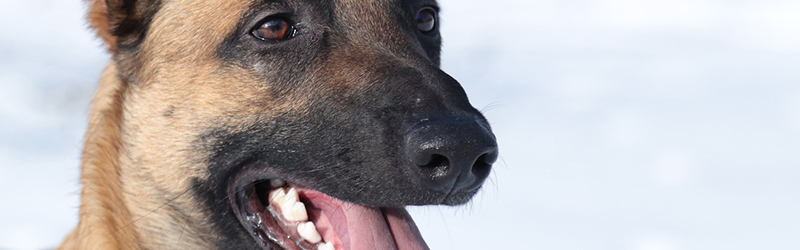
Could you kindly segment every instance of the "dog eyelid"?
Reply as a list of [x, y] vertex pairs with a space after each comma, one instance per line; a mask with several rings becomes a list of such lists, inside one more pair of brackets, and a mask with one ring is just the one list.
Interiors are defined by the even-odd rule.
[[266, 41], [279, 41], [289, 39], [293, 37], [296, 33], [296, 30], [293, 24], [286, 18], [279, 16], [270, 16], [260, 22], [258, 26], [251, 31], [251, 35], [261, 40]]
[[436, 27], [437, 19], [437, 15], [438, 11], [433, 7], [424, 7], [418, 11], [415, 17], [416, 26], [421, 32], [426, 33], [433, 31]]

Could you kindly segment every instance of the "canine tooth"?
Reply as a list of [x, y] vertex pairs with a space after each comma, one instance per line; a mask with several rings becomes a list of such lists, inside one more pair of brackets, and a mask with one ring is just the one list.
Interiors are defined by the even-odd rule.
[[291, 207], [294, 203], [299, 202], [299, 199], [298, 194], [295, 188], [290, 188], [289, 190], [284, 193], [284, 195], [280, 195], [276, 196], [274, 201], [272, 202], [276, 202], [281, 208], [289, 206], [287, 207], [291, 208]]
[[306, 208], [304, 203], [300, 202], [288, 202], [281, 205], [281, 212], [286, 220], [290, 222], [302, 222], [308, 220], [308, 216]]
[[290, 188], [287, 192], [284, 188], [280, 188], [270, 192], [270, 200], [273, 205], [280, 208], [280, 212], [287, 221], [292, 222], [300, 222], [308, 220], [308, 215], [304, 204], [299, 201], [298, 193], [295, 188]]
[[311, 243], [317, 243], [321, 242], [322, 239], [313, 222], [305, 222], [307, 223], [302, 223], [298, 224], [297, 229], [299, 235], [304, 239]]
[[320, 243], [318, 246], [318, 250], [336, 250], [333, 244], [329, 242], [324, 242], [326, 243]]
[[277, 179], [274, 179], [270, 180], [270, 186], [273, 188], [278, 188], [282, 187], [286, 185], [286, 182], [283, 180]]
[[291, 188], [286, 192], [286, 196], [284, 197], [284, 201], [289, 201], [298, 202], [299, 200], [299, 198], [297, 190], [295, 188]]
[[286, 195], [286, 193], [284, 189], [282, 188], [278, 188], [280, 189], [276, 189], [269, 192], [269, 200], [272, 202], [276, 202], [276, 203], [282, 200]]

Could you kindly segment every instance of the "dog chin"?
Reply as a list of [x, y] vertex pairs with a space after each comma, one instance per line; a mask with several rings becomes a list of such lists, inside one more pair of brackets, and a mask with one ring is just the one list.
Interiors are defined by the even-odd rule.
[[230, 191], [231, 203], [239, 221], [253, 238], [263, 249], [310, 250], [415, 250], [428, 248], [414, 222], [406, 210], [401, 207], [372, 207], [340, 200], [312, 189], [277, 179], [270, 179], [236, 185]]

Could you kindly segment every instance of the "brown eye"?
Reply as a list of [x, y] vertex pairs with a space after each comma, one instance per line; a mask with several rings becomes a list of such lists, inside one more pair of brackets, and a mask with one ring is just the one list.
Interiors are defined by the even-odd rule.
[[424, 33], [432, 31], [436, 26], [436, 12], [432, 7], [427, 7], [420, 10], [417, 14], [415, 18], [416, 24], [419, 29]]
[[270, 40], [274, 41], [279, 40], [284, 40], [290, 38], [294, 33], [294, 28], [285, 18], [277, 17], [273, 17], [267, 19], [258, 27], [251, 32], [256, 37], [262, 40]]

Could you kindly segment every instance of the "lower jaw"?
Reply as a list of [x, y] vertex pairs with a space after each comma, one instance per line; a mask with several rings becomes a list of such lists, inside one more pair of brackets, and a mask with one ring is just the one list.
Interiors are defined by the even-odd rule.
[[286, 184], [280, 181], [260, 181], [247, 186], [242, 190], [233, 194], [234, 208], [240, 221], [255, 241], [265, 249], [310, 250], [371, 250], [375, 249], [386, 250], [411, 250], [428, 249], [417, 228], [404, 208], [375, 208], [346, 202], [333, 198], [311, 189]]
[[234, 207], [238, 214], [239, 220], [256, 242], [260, 244], [264, 249], [308, 250], [316, 250], [320, 248], [318, 245], [308, 241], [299, 236], [297, 232], [297, 227], [301, 221], [291, 222], [284, 218], [278, 209], [270, 203], [269, 198], [264, 198], [269, 189], [269, 182], [261, 182], [247, 186], [242, 190], [235, 193], [238, 206]]

